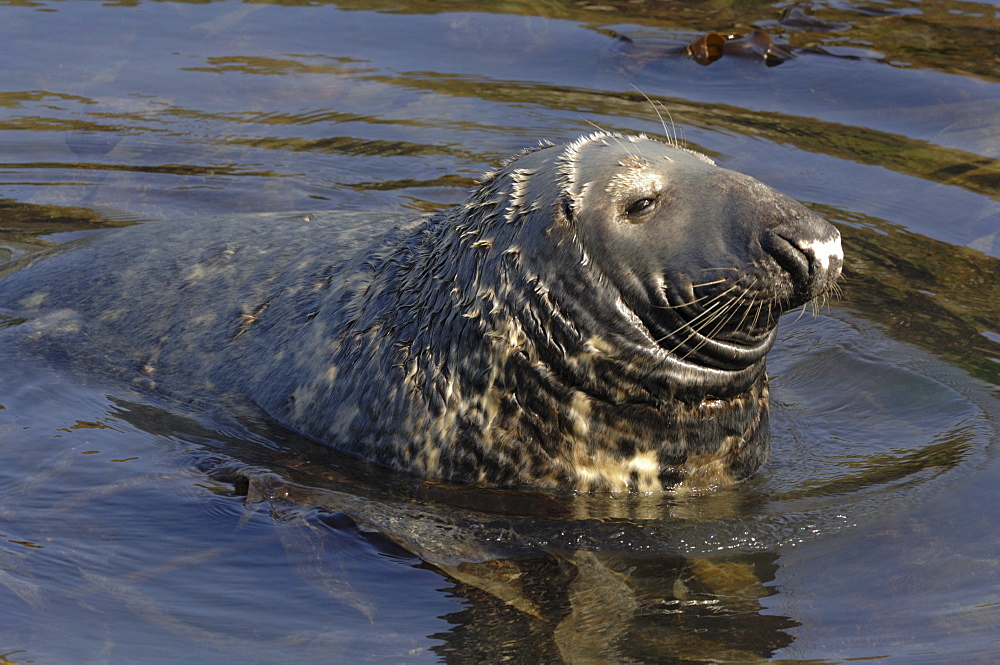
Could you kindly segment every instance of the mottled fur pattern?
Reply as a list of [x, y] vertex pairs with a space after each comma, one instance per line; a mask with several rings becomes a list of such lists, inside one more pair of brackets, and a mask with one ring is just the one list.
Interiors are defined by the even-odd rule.
[[[0, 307], [39, 318], [69, 309], [126, 339], [153, 375], [162, 368], [249, 396], [278, 421], [329, 445], [388, 466], [432, 477], [484, 483], [617, 491], [708, 487], [746, 478], [760, 466], [768, 451], [767, 390], [764, 362], [778, 314], [829, 288], [841, 266], [837, 233], [803, 208], [746, 177], [716, 168], [707, 158], [647, 139], [597, 133], [564, 146], [541, 145], [488, 174], [466, 202], [434, 217], [414, 219], [356, 213], [212, 218], [198, 221], [147, 224], [111, 233], [37, 259], [0, 283]], [[702, 238], [691, 235], [686, 202], [708, 208], [719, 227], [702, 224]], [[780, 232], [776, 261], [756, 237]], [[807, 231], [788, 233], [789, 219], [805, 220]], [[646, 213], [642, 195], [655, 201]], [[676, 255], [678, 265], [658, 265]]]

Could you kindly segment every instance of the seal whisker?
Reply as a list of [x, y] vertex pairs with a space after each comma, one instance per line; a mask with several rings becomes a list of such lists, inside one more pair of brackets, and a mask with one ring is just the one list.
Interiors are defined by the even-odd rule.
[[[714, 306], [719, 303], [713, 303], [711, 311], [712, 315], [698, 322], [696, 327], [699, 332], [704, 330], [712, 323], [725, 317], [730, 318], [739, 306], [740, 302], [740, 295], [723, 303], [718, 307]], [[735, 286], [727, 291], [735, 290]], [[693, 322], [700, 317], [696, 317]], [[721, 323], [724, 325], [725, 321]]]
[[752, 297], [750, 301], [745, 307], [739, 307], [740, 303], [734, 302], [733, 312], [725, 320], [720, 322], [718, 326], [706, 336], [716, 336], [725, 326], [729, 324], [735, 314], [739, 309], [743, 309], [743, 315], [739, 322], [734, 328], [738, 329], [742, 328], [757, 299]]
[[[757, 311], [751, 324], [751, 328], [757, 328], [762, 314], [764, 309], [765, 301], [762, 300], [758, 302]], [[772, 310], [773, 301], [768, 301], [766, 302], [768, 310], [768, 317], [770, 317]]]
[[749, 327], [754, 330], [758, 329], [762, 314], [766, 304], [768, 311], [768, 315], [770, 315], [771, 309], [771, 300], [756, 299], [756, 311], [751, 322]]
[[[739, 287], [738, 283], [733, 285], [721, 292], [712, 296], [705, 303], [699, 303], [706, 307], [702, 312], [697, 315], [687, 322], [689, 325], [693, 324], [703, 317], [709, 316], [716, 312], [714, 309], [719, 300]], [[699, 302], [709, 296], [703, 296], [681, 305], [673, 306], [670, 308], [677, 308], [691, 305]]]
[[693, 288], [697, 288], [727, 282], [726, 278], [722, 278], [712, 281], [705, 282], [699, 283], [694, 283], [691, 285]]
[[736, 328], [741, 328], [751, 309], [756, 298], [752, 298], [749, 304], [744, 308], [740, 307], [743, 303], [741, 297], [749, 291], [750, 287], [746, 287], [740, 297], [733, 300], [730, 304], [731, 311], [726, 318], [719, 323], [706, 337], [715, 337], [724, 327], [730, 323], [735, 315], [740, 309], [744, 309], [744, 314]]
[[720, 307], [712, 310], [711, 316], [706, 317], [702, 320], [693, 325], [690, 325], [691, 333], [685, 342], [692, 336], [696, 334], [704, 336], [704, 330], [714, 323], [722, 319], [732, 307], [732, 302], [724, 304]]
[[[755, 297], [748, 307], [747, 313], [748, 317], [751, 310], [755, 306], [754, 315], [747, 328], [751, 330], [758, 330], [763, 313], [766, 305], [769, 318], [770, 316], [773, 301], [769, 299], [761, 299]], [[744, 321], [741, 321], [742, 328]]]
[[[743, 294], [727, 302], [720, 307], [713, 309], [712, 316], [698, 322], [694, 327], [696, 331], [702, 334], [707, 338], [713, 338], [729, 323], [739, 310], [742, 303], [741, 296], [747, 292], [744, 290]], [[705, 333], [709, 326], [717, 321], [719, 323], [710, 331]]]
[[799, 314], [795, 317], [794, 321], [796, 322], [799, 321], [806, 312], [807, 311], [807, 307], [809, 303], [803, 303], [803, 305], [801, 306]]
[[714, 295], [710, 294], [706, 294], [706, 295], [695, 298], [689, 301], [686, 301], [676, 305], [655, 305], [654, 307], [658, 309], [668, 310], [673, 309], [679, 309], [691, 306], [691, 305], [698, 304], [707, 299], [709, 299], [709, 303], [713, 300], [719, 297], [719, 294]]
[[[671, 354], [676, 353], [677, 350], [693, 337], [698, 334], [698, 330], [689, 323], [691, 322], [685, 322], [668, 333], [659, 338], [654, 340], [656, 344], [661, 344], [668, 339], [676, 337], [680, 335], [687, 329], [689, 332], [677, 345], [670, 350]], [[704, 316], [707, 312], [703, 312], [700, 316]]]
[[617, 136], [613, 136], [616, 143], [628, 154], [630, 158], [637, 159], [641, 158], [641, 154], [637, 152], [633, 153], [631, 149], [620, 140]]
[[[685, 142], [679, 136], [676, 124], [674, 122], [671, 114], [665, 105], [660, 102], [659, 105], [667, 115], [670, 122], [670, 126], [672, 131], [672, 137], [668, 136], [668, 140], [674, 147], [682, 148]], [[662, 115], [661, 118], [661, 124], [662, 122]]]
[[[717, 294], [707, 294], [693, 298], [692, 300], [676, 305], [654, 305], [658, 309], [675, 309], [687, 307], [700, 303], [704, 305], [707, 305], [731, 292], [740, 285], [734, 283], [731, 287]], [[703, 284], [692, 284], [693, 289], [694, 288], [726, 281], [724, 280], [719, 280], [719, 282], [711, 282]], [[706, 299], [709, 299], [703, 303]]]
[[[669, 145], [677, 146], [676, 135], [676, 127], [672, 138], [663, 117], [650, 97], [634, 84], [630, 84], [634, 89], [642, 95], [658, 117], [663, 131], [663, 135]], [[673, 127], [673, 121], [671, 116], [671, 124]]]
[[603, 128], [596, 123], [590, 120], [585, 120], [586, 123], [595, 129], [599, 132], [613, 138], [621, 145], [620, 141], [616, 138], [614, 134]]
[[[688, 355], [700, 348], [710, 339], [718, 335], [721, 330], [728, 325], [739, 310], [743, 308], [743, 316], [735, 328], [738, 329], [743, 328], [751, 312], [756, 309], [750, 328], [756, 329], [765, 301], [753, 296], [748, 303], [742, 300], [742, 296], [749, 292], [758, 280], [756, 278], [750, 285], [745, 288], [741, 294], [720, 308], [716, 308], [711, 311], [713, 315], [700, 322], [695, 327], [697, 332], [701, 332], [704, 338], [688, 351]], [[703, 332], [712, 322], [718, 322], [716, 326], [707, 333]], [[771, 303], [767, 300], [769, 309]], [[689, 340], [691, 335], [685, 340]]]
[[[697, 330], [692, 329], [688, 336], [676, 344], [669, 352], [669, 354], [674, 355], [683, 346], [698, 333]], [[690, 356], [693, 352], [697, 350], [698, 346], [696, 346], [689, 349], [679, 358], [684, 359]], [[675, 332], [681, 332], [680, 328]]]
[[[689, 341], [692, 336], [699, 333], [712, 323], [718, 320], [718, 325], [711, 331], [707, 333], [701, 333], [701, 339], [681, 357], [686, 358], [703, 347], [725, 327], [740, 308], [741, 300], [737, 297], [714, 311], [714, 315], [701, 323], [682, 343]], [[757, 299], [753, 298], [746, 308], [743, 319], [737, 327], [741, 327]], [[680, 345], [674, 348], [675, 353]]]
[[601, 133], [605, 142], [609, 138], [615, 142], [624, 152], [628, 153], [630, 157], [638, 157], [638, 155], [632, 153], [628, 146], [622, 140], [621, 134], [609, 132], [592, 121], [588, 120], [586, 122]]
[[711, 305], [726, 296], [737, 290], [743, 288], [742, 293], [733, 297], [731, 301], [726, 304], [731, 304], [738, 303], [744, 294], [748, 291], [749, 287], [743, 287], [737, 282], [715, 295], [706, 302], [705, 305]]
[[[686, 328], [690, 331], [669, 353], [675, 353], [683, 346], [708, 326], [728, 314], [731, 319], [732, 314], [728, 311], [737, 307], [739, 303], [739, 297], [716, 307], [718, 302], [712, 304], [704, 311], [656, 342], [660, 343], [670, 337], [678, 335]], [[707, 340], [709, 336], [702, 335], [703, 339], [681, 357], [686, 358], [692, 353], [700, 348]], [[716, 296], [716, 299], [735, 289], [739, 285], [733, 285], [730, 289]], [[726, 325], [724, 321], [719, 325]]]

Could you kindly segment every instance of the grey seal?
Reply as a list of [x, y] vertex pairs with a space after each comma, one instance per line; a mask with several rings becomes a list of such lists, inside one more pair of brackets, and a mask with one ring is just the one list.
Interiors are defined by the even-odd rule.
[[109, 349], [134, 354], [147, 374], [179, 373], [215, 390], [238, 392], [250, 398], [280, 424], [350, 454], [426, 477], [500, 485], [616, 491], [711, 487], [744, 479], [756, 471], [769, 451], [768, 390], [765, 363], [780, 315], [829, 291], [841, 272], [842, 254], [838, 230], [807, 208], [748, 176], [724, 169], [700, 153], [647, 138], [598, 132], [563, 145], [545, 143], [516, 155], [487, 175], [463, 203], [434, 216], [410, 218], [390, 214], [327, 212], [298, 215], [224, 216], [177, 222], [152, 222], [102, 233], [27, 261], [0, 282], [0, 307], [19, 316], [79, 321], [81, 335], [107, 336]]

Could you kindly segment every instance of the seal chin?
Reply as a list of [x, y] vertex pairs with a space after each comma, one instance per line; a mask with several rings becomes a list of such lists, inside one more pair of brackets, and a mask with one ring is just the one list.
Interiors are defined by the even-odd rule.
[[730, 340], [719, 338], [712, 338], [693, 332], [690, 338], [685, 341], [685, 348], [690, 346], [689, 357], [694, 358], [703, 365], [710, 367], [732, 371], [747, 368], [761, 361], [771, 349], [776, 339], [776, 330], [773, 328], [762, 335], [758, 335], [743, 341]]
[[[761, 351], [757, 360], [741, 366], [734, 361], [729, 368], [718, 367], [723, 364], [721, 356], [709, 358], [706, 347], [714, 342], [709, 341], [706, 346], [698, 349], [686, 358], [679, 355], [667, 355], [668, 359], [665, 364], [669, 366], [669, 382], [674, 386], [672, 397], [686, 403], [696, 404], [706, 400], [735, 398], [747, 392], [759, 381], [765, 370], [764, 355], [765, 351]], [[752, 351], [744, 347], [733, 347], [739, 353], [745, 353], [748, 360], [751, 355], [757, 355], [756, 350]], [[726, 353], [723, 349], [718, 353]]]

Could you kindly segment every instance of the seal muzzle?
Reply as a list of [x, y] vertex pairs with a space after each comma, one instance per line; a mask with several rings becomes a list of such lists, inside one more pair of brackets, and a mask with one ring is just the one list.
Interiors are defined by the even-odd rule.
[[795, 292], [787, 307], [794, 307], [809, 301], [823, 294], [834, 285], [842, 270], [843, 258], [839, 231], [817, 216], [809, 217], [782, 224], [764, 233], [761, 238], [761, 246], [791, 277]]

